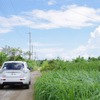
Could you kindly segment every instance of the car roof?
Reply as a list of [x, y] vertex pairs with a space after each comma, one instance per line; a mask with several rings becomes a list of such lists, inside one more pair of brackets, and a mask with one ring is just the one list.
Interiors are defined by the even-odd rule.
[[7, 62], [3, 62], [6, 63], [27, 63], [24, 61], [5, 61]]

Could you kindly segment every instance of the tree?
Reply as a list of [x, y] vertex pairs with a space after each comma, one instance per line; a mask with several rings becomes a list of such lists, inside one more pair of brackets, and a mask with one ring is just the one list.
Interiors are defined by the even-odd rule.
[[2, 65], [4, 61], [8, 60], [7, 54], [3, 52], [0, 52], [0, 67]]
[[79, 57], [81, 56], [77, 57], [76, 59], [73, 59], [73, 62], [78, 62], [87, 61], [83, 58], [85, 57]]
[[88, 61], [95, 61], [99, 60], [100, 56], [99, 58], [92, 57], [88, 57]]
[[25, 59], [26, 58], [28, 58], [30, 54], [31, 55], [33, 54], [29, 51], [28, 51], [24, 52]]
[[19, 55], [22, 56], [22, 50], [19, 48], [15, 48], [8, 46], [6, 46], [2, 48], [2, 51], [8, 55], [9, 56], [9, 60], [15, 60], [17, 55], [18, 57]]

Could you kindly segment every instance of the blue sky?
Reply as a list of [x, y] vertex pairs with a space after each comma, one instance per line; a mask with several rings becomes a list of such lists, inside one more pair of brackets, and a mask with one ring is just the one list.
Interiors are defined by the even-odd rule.
[[[31, 32], [32, 39], [33, 51], [37, 53], [36, 54], [37, 59], [43, 59], [48, 58], [46, 59], [51, 59], [59, 57], [66, 60], [70, 60], [80, 56], [87, 58], [90, 57], [96, 57], [100, 56], [100, 0], [48, 0], [0, 0], [0, 48], [5, 47], [5, 45], [12, 47], [18, 48], [19, 47], [24, 51], [28, 51], [29, 49], [29, 45], [28, 40], [29, 42], [29, 37], [28, 33]], [[33, 57], [34, 59], [34, 54]]]

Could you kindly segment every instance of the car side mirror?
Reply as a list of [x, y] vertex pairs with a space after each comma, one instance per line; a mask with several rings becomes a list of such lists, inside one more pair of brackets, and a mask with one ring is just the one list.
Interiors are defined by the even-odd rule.
[[28, 68], [31, 72], [33, 70], [32, 67], [28, 67]]
[[6, 70], [6, 67], [4, 67], [0, 70]]

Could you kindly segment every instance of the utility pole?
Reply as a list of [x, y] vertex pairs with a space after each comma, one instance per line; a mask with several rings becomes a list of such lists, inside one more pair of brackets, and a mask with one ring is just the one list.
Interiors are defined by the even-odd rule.
[[31, 32], [27, 33], [29, 34], [29, 59], [31, 59]]
[[33, 43], [32, 45], [32, 60], [33, 58]]
[[34, 53], [34, 58], [36, 62], [37, 59], [36, 50]]

